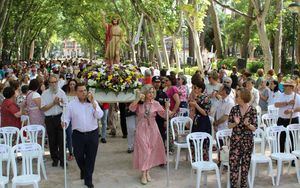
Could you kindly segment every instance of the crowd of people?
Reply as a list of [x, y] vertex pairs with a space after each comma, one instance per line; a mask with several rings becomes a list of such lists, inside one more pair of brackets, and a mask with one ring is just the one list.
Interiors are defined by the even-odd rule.
[[[226, 71], [226, 67], [208, 72], [197, 71], [191, 78], [192, 88], [189, 87], [187, 77], [182, 73], [169, 72], [165, 70], [160, 70], [160, 76], [154, 76], [148, 70], [144, 80], [144, 85], [134, 102], [116, 104], [100, 103], [95, 101], [92, 92], [88, 92], [82, 77], [83, 70], [93, 63], [85, 60], [72, 60], [54, 61], [27, 62], [23, 61], [16, 64], [2, 66], [0, 70], [1, 84], [0, 82], [1, 127], [10, 126], [21, 128], [21, 115], [28, 115], [30, 124], [44, 125], [47, 131], [48, 141], [53, 166], [63, 166], [63, 126], [66, 126], [67, 146], [69, 152], [68, 160], [73, 160], [73, 154], [81, 172], [81, 178], [85, 180], [85, 185], [93, 187], [92, 178], [99, 140], [105, 144], [107, 140], [106, 130], [110, 129], [110, 135], [116, 136], [116, 116], [120, 110], [120, 122], [123, 138], [128, 138], [128, 153], [133, 153], [133, 166], [142, 172], [141, 183], [146, 184], [151, 181], [150, 168], [157, 166], [163, 166], [166, 162], [166, 110], [171, 118], [177, 116], [181, 108], [189, 109], [189, 114], [193, 122], [191, 132], [205, 132], [211, 134], [215, 132], [229, 128], [233, 130], [231, 140], [229, 155], [231, 187], [237, 187], [239, 178], [239, 167], [241, 167], [241, 186], [247, 184], [246, 178], [248, 174], [253, 146], [253, 133], [258, 126], [257, 117], [257, 109], [261, 109], [262, 113], [266, 113], [269, 105], [279, 108], [278, 125], [288, 126], [291, 117], [293, 123], [298, 123], [300, 108], [300, 99], [297, 78], [291, 79], [284, 82], [282, 73], [275, 75], [274, 70], [269, 70], [266, 75], [263, 69], [259, 69], [255, 75], [245, 70], [239, 74], [236, 67]], [[284, 146], [285, 134], [280, 138], [280, 143]], [[166, 109], [166, 99], [170, 100], [170, 107]], [[66, 111], [63, 115], [63, 105], [67, 104]], [[172, 139], [170, 143], [171, 152], [173, 152]], [[100, 132], [99, 125], [103, 126]]]

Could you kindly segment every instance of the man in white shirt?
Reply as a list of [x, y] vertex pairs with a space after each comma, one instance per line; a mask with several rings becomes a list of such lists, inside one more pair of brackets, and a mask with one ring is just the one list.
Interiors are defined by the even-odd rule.
[[50, 149], [50, 154], [53, 161], [52, 166], [58, 166], [58, 161], [60, 161], [60, 166], [62, 167], [64, 166], [63, 159], [63, 130], [61, 126], [61, 117], [63, 110], [63, 106], [61, 105], [65, 102], [67, 102], [67, 98], [64, 92], [59, 88], [57, 83], [58, 79], [56, 75], [51, 75], [49, 79], [49, 89], [45, 90], [42, 95], [41, 98], [41, 108], [44, 112], [45, 116], [45, 123], [48, 136], [49, 143]]
[[231, 87], [231, 93], [230, 91], [229, 97], [232, 98], [233, 102], [234, 100], [235, 102], [236, 90], [232, 88], [232, 79], [229, 77], [224, 77], [223, 80], [223, 84], [229, 87], [230, 89]]
[[235, 104], [234, 100], [231, 98], [229, 94], [231, 93], [231, 88], [226, 85], [223, 85], [220, 90], [218, 94], [222, 97], [221, 98], [217, 103], [218, 108], [216, 110], [215, 117], [214, 126], [217, 131], [223, 130], [228, 128], [228, 119], [231, 109]]
[[258, 90], [254, 88], [255, 80], [254, 80], [251, 78], [247, 78], [246, 83], [246, 89], [250, 91], [252, 96], [251, 101], [248, 103], [251, 105], [255, 108], [259, 105], [259, 92]]
[[[275, 107], [279, 108], [278, 116], [279, 116], [277, 123], [278, 126], [282, 126], [287, 127], [290, 123], [291, 120], [291, 124], [296, 124], [300, 121], [298, 119], [299, 115], [300, 101], [300, 96], [294, 92], [295, 84], [296, 83], [292, 80], [287, 80], [287, 81], [283, 83], [284, 91], [284, 93], [280, 93], [275, 102]], [[281, 133], [280, 140], [280, 152], [284, 152], [286, 135], [285, 133]]]
[[67, 106], [66, 111], [62, 118], [65, 123], [63, 126], [69, 125], [71, 122], [73, 133], [72, 138], [74, 151], [74, 155], [78, 166], [81, 172], [81, 179], [84, 179], [84, 184], [89, 188], [93, 188], [92, 177], [94, 169], [95, 161], [97, 153], [99, 140], [98, 131], [98, 120], [100, 120], [103, 115], [103, 112], [96, 101], [95, 102], [94, 97], [90, 91], [88, 94], [86, 87], [83, 83], [78, 83], [76, 86], [77, 98], [70, 102]]

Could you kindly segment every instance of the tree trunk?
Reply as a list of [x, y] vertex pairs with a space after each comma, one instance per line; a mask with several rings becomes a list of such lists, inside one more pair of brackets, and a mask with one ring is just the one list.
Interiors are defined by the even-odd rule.
[[203, 70], [203, 64], [201, 50], [200, 41], [198, 33], [196, 30], [196, 29], [191, 30], [193, 31], [194, 45], [195, 51], [195, 55], [197, 62], [197, 63], [199, 70]]
[[173, 67], [174, 67], [174, 62], [176, 62], [175, 58], [175, 54], [174, 49], [173, 38], [172, 41], [172, 45], [170, 50], [169, 57], [170, 66]]
[[266, 72], [271, 69], [273, 68], [273, 58], [270, 46], [270, 44], [266, 30], [265, 20], [270, 7], [271, 0], [265, 0], [264, 4], [262, 5], [262, 2], [259, 0], [251, 0], [253, 6], [256, 14], [256, 23], [258, 31], [259, 38], [260, 40], [260, 45], [261, 45], [264, 57], [264, 69]]
[[276, 14], [278, 22], [277, 29], [277, 31], [275, 35], [274, 42], [274, 68], [276, 73], [282, 72], [281, 71], [281, 59], [282, 41], [282, 16], [283, 0], [277, 0], [276, 5]]
[[219, 22], [217, 14], [215, 7], [214, 1], [213, 0], [209, 0], [211, 1], [211, 6], [209, 7], [209, 11], [211, 18], [212, 25], [213, 29], [214, 37], [214, 41], [216, 48], [217, 51], [216, 54], [218, 58], [223, 58], [223, 46], [221, 34]]
[[89, 58], [91, 61], [94, 57], [94, 46], [92, 42], [90, 40], [89, 45]]
[[0, 34], [1, 34], [3, 29], [9, 13], [9, 9], [11, 5], [12, 0], [2, 0], [0, 4]]
[[159, 32], [159, 35], [162, 48], [163, 58], [164, 56], [164, 62], [168, 70], [170, 69], [170, 64], [168, 55], [166, 45], [164, 38], [163, 31], [161, 30], [157, 32]]
[[33, 40], [30, 45], [29, 59], [32, 60], [33, 60], [34, 51], [35, 45], [35, 41]]
[[189, 57], [193, 57], [193, 59], [195, 59], [195, 55], [194, 40], [193, 33], [191, 29], [190, 28], [189, 26], [188, 29], [188, 34], [189, 48]]
[[144, 44], [144, 48], [145, 56], [144, 55], [145, 61], [149, 61], [149, 55], [148, 44], [149, 34], [148, 32], [145, 24], [143, 24], [142, 27], [143, 32], [144, 36], [143, 39]]
[[[300, 62], [300, 27], [298, 22], [298, 29], [297, 36], [296, 51], [296, 62], [299, 66]], [[299, 16], [298, 17], [299, 19]]]
[[273, 60], [272, 53], [271, 51], [270, 44], [266, 30], [265, 25], [265, 20], [263, 19], [257, 19], [256, 22], [257, 27], [258, 31], [258, 33], [260, 40], [260, 45], [261, 45], [264, 57], [264, 61], [265, 61], [264, 65], [264, 69], [266, 72], [274, 67], [272, 66]]
[[146, 21], [145, 19], [145, 21], [147, 24], [149, 21], [150, 34], [149, 32], [151, 39], [152, 37], [152, 43], [153, 41], [154, 48], [156, 55], [157, 60], [159, 65], [159, 68], [162, 69], [163, 67], [161, 56], [159, 48], [157, 43], [156, 40], [154, 29], [153, 25], [151, 20], [147, 20], [147, 23]]
[[[252, 19], [248, 18], [250, 17], [245, 17], [246, 22], [244, 30], [244, 36], [242, 41], [241, 50], [241, 57], [247, 61], [248, 57], [249, 47], [250, 34], [252, 23]], [[252, 17], [253, 15], [253, 10], [254, 10], [253, 6], [251, 2], [251, 0], [249, 0], [248, 10], [247, 14]]]
[[177, 42], [177, 38], [174, 36], [172, 37], [173, 45], [173, 46], [175, 57], [176, 62], [177, 66], [177, 70], [180, 71], [181, 70], [181, 66], [179, 58], [179, 52], [177, 46], [176, 47]]

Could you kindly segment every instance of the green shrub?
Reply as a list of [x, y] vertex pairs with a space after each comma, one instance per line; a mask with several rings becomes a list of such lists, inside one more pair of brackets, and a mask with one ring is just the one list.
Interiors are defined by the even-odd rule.
[[264, 62], [262, 61], [257, 60], [259, 61], [248, 61], [247, 64], [247, 68], [250, 72], [254, 74], [256, 73], [258, 69], [263, 68], [264, 68]]
[[217, 64], [217, 67], [219, 70], [222, 66], [223, 65], [225, 64], [228, 70], [231, 70], [233, 66], [236, 66], [237, 64], [237, 58], [235, 57], [231, 57], [224, 59], [220, 60]]
[[187, 75], [191, 75], [191, 76], [198, 70], [198, 66], [193, 66], [195, 67], [189, 67], [183, 68], [183, 72]]

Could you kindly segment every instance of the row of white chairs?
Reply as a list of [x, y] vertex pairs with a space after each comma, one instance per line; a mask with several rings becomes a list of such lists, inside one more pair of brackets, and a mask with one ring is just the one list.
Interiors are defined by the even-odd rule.
[[[0, 128], [0, 134], [2, 137], [1, 144], [5, 145], [11, 148], [13, 148], [18, 145], [19, 145], [19, 140], [21, 139], [22, 144], [27, 143], [32, 143], [37, 144], [39, 145], [41, 149], [39, 155], [38, 154], [39, 159], [38, 168], [42, 168], [42, 172], [45, 179], [47, 180], [46, 170], [43, 158], [44, 153], [45, 133], [45, 128], [41, 125], [29, 125], [22, 127], [20, 131], [17, 127], [4, 127]], [[40, 171], [38, 171], [38, 174], [40, 174]], [[8, 173], [9, 175], [9, 171], [8, 169]]]
[[[272, 179], [272, 184], [275, 185], [273, 173], [272, 160], [277, 161], [277, 174], [276, 185], [278, 186], [280, 181], [280, 177], [282, 172], [282, 162], [286, 161], [290, 163], [293, 161], [295, 162], [298, 182], [300, 183], [300, 171], [297, 161], [297, 157], [300, 158], [300, 124], [291, 124], [286, 128], [282, 126], [274, 126], [266, 128], [267, 136], [262, 129], [258, 128], [254, 133], [254, 140], [260, 140], [260, 142], [255, 142], [260, 144], [260, 152], [256, 152], [255, 145], [254, 143], [254, 148], [251, 160], [251, 166], [249, 176], [249, 181], [250, 187], [254, 187], [254, 180], [255, 176], [258, 172], [256, 168], [257, 164], [265, 163], [269, 164], [269, 168], [268, 172]], [[219, 140], [222, 140], [224, 145], [231, 147], [229, 142], [231, 135], [232, 129], [225, 129], [227, 130], [218, 131], [216, 135], [217, 143], [219, 151], [221, 147]], [[283, 131], [287, 134], [286, 139], [285, 153], [280, 153], [280, 135]], [[267, 140], [270, 148], [271, 148], [271, 155], [266, 157], [265, 153], [265, 137], [271, 138]], [[223, 166], [228, 166], [228, 180], [227, 187], [230, 187], [229, 182], [229, 161], [221, 161], [221, 171]], [[293, 149], [292, 153], [289, 152], [292, 147]], [[293, 142], [291, 142], [291, 138], [289, 135], [291, 135]]]
[[[1, 166], [0, 171], [0, 184], [1, 188], [5, 188], [9, 181], [9, 174], [10, 164], [12, 163], [13, 174], [12, 183], [12, 188], [16, 188], [18, 186], [22, 186], [33, 185], [34, 188], [39, 188], [38, 183], [40, 180], [40, 166], [42, 162], [41, 153], [42, 153], [42, 149], [40, 145], [36, 143], [21, 143], [23, 144], [18, 144], [12, 147], [4, 144], [0, 144], [0, 162]], [[16, 157], [21, 157], [22, 161], [21, 170], [22, 171], [18, 172], [17, 161]], [[5, 177], [2, 171], [2, 163], [6, 160], [6, 175]], [[37, 160], [37, 173], [34, 172], [34, 164], [36, 158]]]
[[[275, 138], [273, 132], [278, 129], [284, 129], [284, 127], [276, 126], [270, 126], [272, 127], [267, 127], [265, 131], [259, 128], [255, 132], [254, 137], [254, 141], [256, 144], [260, 144], [260, 152], [256, 152], [255, 148], [252, 156], [251, 167], [251, 176], [249, 175], [248, 180], [251, 188], [254, 184], [254, 179], [257, 172], [257, 167], [256, 169], [257, 164], [264, 163], [269, 163], [269, 173], [272, 179], [272, 184], [275, 185], [273, 173], [272, 159], [278, 161], [277, 171], [281, 172], [282, 167], [281, 158], [277, 158], [273, 153], [277, 153], [275, 151], [271, 150], [273, 157], [269, 157], [265, 155], [265, 142], [267, 141], [270, 148], [275, 147], [273, 142], [273, 140], [277, 140], [279, 144], [278, 138]], [[188, 117], [182, 117], [178, 117], [172, 118], [170, 123], [175, 146], [177, 147], [177, 151], [175, 165], [175, 169], [177, 169], [179, 164], [180, 154], [181, 149], [189, 147], [188, 142], [184, 143], [178, 143], [175, 138], [176, 133], [182, 134], [185, 133], [187, 125], [192, 125], [193, 121]], [[222, 140], [224, 145], [230, 147], [229, 142], [232, 130], [228, 128], [227, 130], [217, 131], [216, 137], [217, 147], [220, 152], [221, 147], [220, 140]], [[229, 182], [229, 161], [221, 161], [220, 169], [222, 172], [223, 166], [227, 166], [228, 170], [227, 178], [228, 180], [227, 186], [230, 187]], [[300, 125], [290, 125], [286, 131], [291, 131], [292, 127], [300, 129]], [[276, 184], [278, 185], [280, 180], [280, 174], [277, 174], [277, 180]], [[297, 140], [300, 135], [300, 133], [297, 134], [293, 140]], [[289, 136], [287, 137], [287, 143], [291, 144]], [[189, 126], [188, 132], [191, 133], [192, 126]], [[294, 146], [294, 149], [300, 147], [300, 142], [298, 146]], [[212, 136], [212, 143], [214, 143], [214, 140]], [[294, 142], [295, 145], [299, 142]], [[299, 176], [297, 170], [297, 177]], [[267, 136], [269, 139], [266, 140]], [[276, 147], [279, 147], [278, 144]]]

